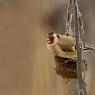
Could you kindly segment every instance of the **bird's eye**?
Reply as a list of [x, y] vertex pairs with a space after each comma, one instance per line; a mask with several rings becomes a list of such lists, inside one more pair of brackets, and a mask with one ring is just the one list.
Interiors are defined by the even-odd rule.
[[57, 33], [57, 37], [60, 38], [58, 34]]

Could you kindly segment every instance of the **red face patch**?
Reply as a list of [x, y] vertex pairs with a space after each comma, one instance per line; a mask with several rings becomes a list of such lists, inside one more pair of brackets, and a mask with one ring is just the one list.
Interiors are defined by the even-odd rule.
[[49, 35], [48, 36], [49, 39], [53, 39], [55, 37], [52, 35], [53, 34]]
[[52, 34], [48, 34], [47, 44], [48, 43], [49, 44], [53, 44], [54, 42], [54, 35]]

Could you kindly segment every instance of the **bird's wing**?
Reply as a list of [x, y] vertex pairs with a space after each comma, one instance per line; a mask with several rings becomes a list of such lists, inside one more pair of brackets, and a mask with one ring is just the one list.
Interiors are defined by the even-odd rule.
[[75, 50], [76, 45], [75, 38], [69, 36], [61, 35], [60, 34], [60, 38], [57, 44], [58, 44], [59, 47], [64, 51], [71, 51]]
[[63, 42], [63, 43], [68, 45], [75, 46], [76, 45], [75, 38], [68, 36], [64, 35], [60, 35], [60, 37], [59, 42]]
[[61, 50], [65, 51], [72, 50], [72, 46], [64, 43], [62, 42], [58, 42], [57, 44], [60, 48]]

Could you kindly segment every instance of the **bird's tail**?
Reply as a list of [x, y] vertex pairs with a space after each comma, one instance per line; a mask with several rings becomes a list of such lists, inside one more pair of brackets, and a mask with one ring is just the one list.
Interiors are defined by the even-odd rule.
[[87, 43], [83, 43], [83, 50], [84, 52], [88, 51], [95, 50], [95, 46], [91, 45]]

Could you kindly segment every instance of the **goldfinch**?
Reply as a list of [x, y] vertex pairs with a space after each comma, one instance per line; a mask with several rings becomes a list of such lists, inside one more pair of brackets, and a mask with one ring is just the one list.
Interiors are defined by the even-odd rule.
[[[52, 32], [48, 34], [47, 39], [47, 48], [53, 53], [55, 62], [56, 64], [56, 73], [60, 75], [64, 78], [69, 78], [67, 79], [73, 78], [77, 78], [76, 60], [77, 56], [76, 43], [75, 38], [73, 37], [68, 36], [64, 35], [56, 34], [58, 33], [52, 33]], [[92, 46], [82, 42], [82, 50], [84, 51], [91, 50], [95, 50], [94, 46]], [[84, 69], [86, 70], [87, 66], [85, 63]], [[83, 61], [84, 64], [85, 62], [85, 60], [81, 60]]]
[[76, 49], [76, 43], [74, 38], [69, 36], [57, 34], [58, 33], [49, 33], [47, 39], [47, 46], [49, 50], [51, 50], [55, 57], [56, 56], [62, 57], [65, 58], [69, 58], [73, 59], [77, 57], [77, 56], [76, 52], [77, 54]]
[[[73, 37], [68, 36], [64, 35], [62, 35], [55, 33], [52, 32], [48, 34], [47, 39], [47, 48], [52, 51], [52, 53], [56, 56], [62, 57], [65, 58], [69, 58], [73, 59], [77, 57], [76, 44], [75, 38]], [[83, 43], [82, 41], [82, 47], [83, 51], [95, 50], [95, 47], [86, 43]]]

